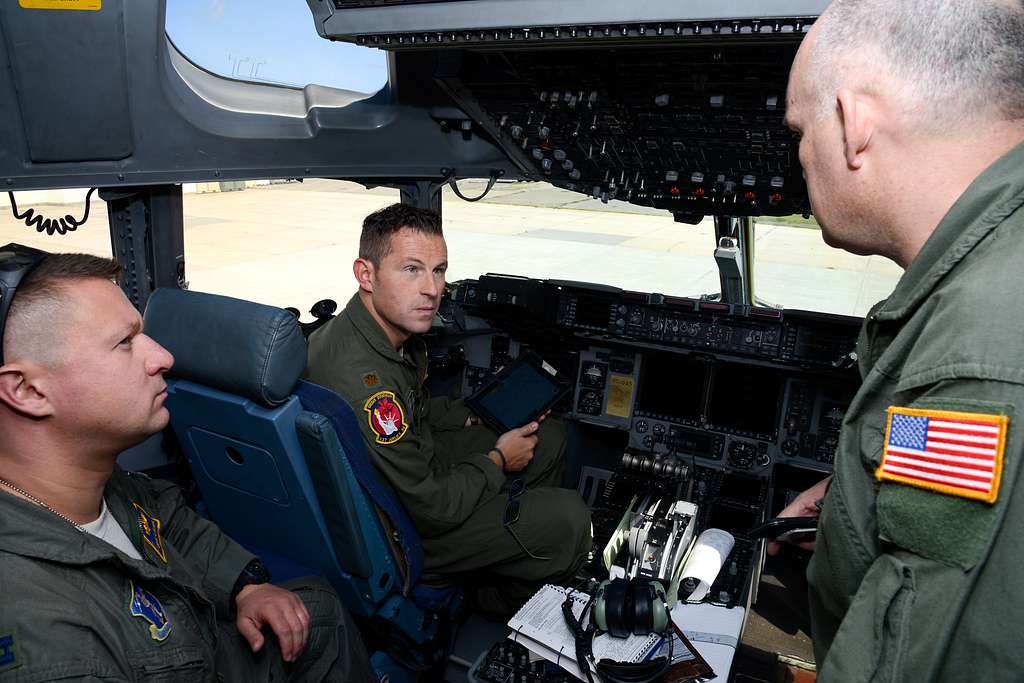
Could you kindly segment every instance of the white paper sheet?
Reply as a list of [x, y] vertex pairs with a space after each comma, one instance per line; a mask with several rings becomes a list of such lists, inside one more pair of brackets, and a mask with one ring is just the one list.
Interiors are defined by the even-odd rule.
[[707, 683], [722, 683], [728, 680], [736, 650], [739, 644], [745, 616], [745, 609], [741, 607], [726, 608], [705, 603], [697, 604], [690, 604], [679, 602], [671, 611], [672, 620], [686, 636], [713, 669], [717, 676]]

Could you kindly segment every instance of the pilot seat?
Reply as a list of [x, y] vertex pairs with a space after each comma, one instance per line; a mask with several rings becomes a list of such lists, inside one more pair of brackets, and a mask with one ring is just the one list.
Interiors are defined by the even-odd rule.
[[230, 536], [263, 559], [275, 581], [311, 574], [326, 577], [360, 624], [375, 669], [395, 682], [415, 680], [420, 673], [445, 664], [462, 595], [451, 583], [426, 581], [422, 575], [423, 551], [418, 533], [394, 493], [375, 475], [355, 416], [347, 403], [332, 391], [300, 379], [306, 365], [306, 342], [295, 316], [285, 310], [229, 297], [174, 289], [157, 289], [150, 298], [145, 313], [145, 332], [173, 353], [176, 362], [168, 374], [168, 406], [174, 439], [188, 463], [209, 517]]

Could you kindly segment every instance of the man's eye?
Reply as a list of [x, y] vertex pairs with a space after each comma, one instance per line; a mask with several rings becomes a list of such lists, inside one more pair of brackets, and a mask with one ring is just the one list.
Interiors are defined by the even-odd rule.
[[131, 347], [132, 343], [132, 337], [126, 337], [119, 342], [119, 346], [127, 347]]

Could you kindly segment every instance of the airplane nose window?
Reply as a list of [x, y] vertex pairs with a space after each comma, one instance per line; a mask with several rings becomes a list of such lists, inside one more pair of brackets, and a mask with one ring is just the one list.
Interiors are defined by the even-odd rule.
[[386, 83], [388, 76], [386, 54], [380, 50], [343, 43], [329, 42], [318, 36], [305, 0], [276, 0], [272, 2], [244, 2], [240, 0], [167, 0], [166, 33], [178, 49], [195, 64], [220, 76], [275, 85], [302, 87], [313, 84], [366, 94], [376, 93]]
[[761, 217], [756, 220], [755, 237], [754, 279], [756, 298], [791, 309], [799, 309], [863, 317], [871, 306], [891, 294], [903, 272], [895, 263], [881, 256], [858, 256], [824, 244], [819, 226], [813, 218], [807, 219], [797, 216], [782, 217]]

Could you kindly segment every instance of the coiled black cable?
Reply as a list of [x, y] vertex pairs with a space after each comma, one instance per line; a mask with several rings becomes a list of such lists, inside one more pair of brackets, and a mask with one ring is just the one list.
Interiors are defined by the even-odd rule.
[[491, 172], [487, 186], [479, 196], [475, 197], [468, 197], [462, 193], [457, 184], [457, 179], [453, 170], [446, 172], [443, 182], [447, 182], [455, 195], [461, 199], [468, 202], [476, 202], [485, 198], [490, 192], [499, 178], [503, 175], [503, 171], [499, 170], [495, 170]]
[[75, 230], [88, 220], [91, 204], [91, 197], [97, 188], [91, 188], [86, 195], [84, 213], [81, 219], [76, 219], [69, 214], [57, 219], [45, 218], [41, 215], [37, 215], [33, 208], [29, 208], [23, 213], [19, 213], [13, 192], [8, 192], [13, 215], [17, 220], [21, 220], [29, 227], [34, 227], [38, 233], [46, 232], [47, 235], [59, 234], [64, 235]]

